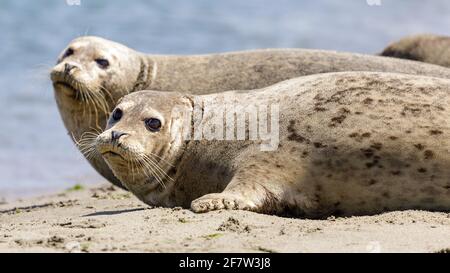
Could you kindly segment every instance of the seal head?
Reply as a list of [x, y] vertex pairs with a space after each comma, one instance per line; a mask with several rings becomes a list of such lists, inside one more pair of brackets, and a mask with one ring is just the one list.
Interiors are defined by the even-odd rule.
[[[173, 181], [172, 176], [176, 171], [176, 165], [183, 153], [185, 143], [181, 137], [183, 125], [183, 120], [177, 113], [189, 113], [192, 108], [191, 100], [186, 96], [176, 93], [170, 93], [151, 91], [141, 91], [128, 95], [122, 99], [112, 113], [107, 125], [106, 130], [97, 137], [96, 148], [119, 179], [123, 182], [125, 187], [134, 193], [142, 200], [147, 203], [156, 204], [166, 188], [170, 188]], [[174, 107], [181, 111], [173, 111]]]
[[93, 150], [85, 145], [93, 134], [97, 134], [104, 129], [110, 112], [118, 100], [123, 96], [142, 87], [147, 80], [148, 72], [150, 68], [148, 58], [123, 45], [97, 37], [81, 37], [72, 41], [60, 55], [51, 73], [51, 79], [53, 83], [58, 108], [64, 123], [69, 133], [92, 165], [106, 178], [116, 185], [121, 186], [120, 182], [113, 175], [106, 165], [101, 157], [96, 157], [84, 152]]

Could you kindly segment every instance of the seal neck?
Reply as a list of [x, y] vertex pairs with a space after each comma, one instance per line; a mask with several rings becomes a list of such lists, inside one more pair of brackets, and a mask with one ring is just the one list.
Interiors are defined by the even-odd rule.
[[134, 85], [131, 90], [130, 93], [142, 90], [144, 90], [152, 85], [151, 84], [155, 81], [157, 74], [157, 65], [156, 61], [147, 56], [140, 55], [139, 59], [140, 63], [140, 69], [136, 79]]

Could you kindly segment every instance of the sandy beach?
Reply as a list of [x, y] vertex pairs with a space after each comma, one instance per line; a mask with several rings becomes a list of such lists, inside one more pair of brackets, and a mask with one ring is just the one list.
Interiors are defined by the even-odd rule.
[[342, 218], [331, 218], [324, 220], [292, 219], [240, 211], [221, 211], [205, 214], [197, 214], [185, 209], [150, 208], [142, 203], [129, 193], [107, 185], [88, 188], [76, 188], [58, 194], [0, 204], [0, 252], [275, 252], [448, 252], [450, 247], [450, 213], [414, 211], [392, 212], [374, 216]]

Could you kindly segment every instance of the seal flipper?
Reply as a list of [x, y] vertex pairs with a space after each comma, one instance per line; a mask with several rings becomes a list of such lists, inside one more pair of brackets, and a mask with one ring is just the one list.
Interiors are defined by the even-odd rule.
[[229, 210], [248, 210], [254, 212], [280, 214], [284, 209], [283, 198], [289, 184], [286, 180], [286, 173], [274, 172], [267, 172], [263, 175], [260, 173], [265, 169], [257, 165], [250, 165], [252, 166], [242, 168], [236, 172], [233, 178], [223, 192], [219, 193], [214, 193], [205, 195], [191, 202], [191, 209], [197, 213], [203, 213], [216, 210], [228, 209]]

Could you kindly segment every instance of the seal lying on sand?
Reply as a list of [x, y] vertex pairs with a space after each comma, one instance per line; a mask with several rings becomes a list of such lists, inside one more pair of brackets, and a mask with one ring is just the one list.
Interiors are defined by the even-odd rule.
[[57, 103], [64, 123], [69, 133], [78, 144], [80, 149], [96, 170], [111, 182], [120, 186], [120, 182], [114, 176], [101, 157], [87, 157], [93, 149], [89, 144], [105, 126], [110, 111], [121, 97], [129, 93], [144, 89], [185, 92], [196, 94], [203, 94], [229, 90], [244, 90], [260, 88], [288, 79], [311, 74], [340, 71], [385, 71], [426, 75], [446, 78], [450, 78], [450, 70], [436, 66], [401, 60], [372, 56], [327, 51], [292, 49], [264, 50], [195, 56], [178, 56], [146, 55], [135, 51], [123, 45], [97, 37], [81, 37], [71, 42], [61, 55], [51, 74]]
[[[307, 76], [283, 82], [263, 89], [251, 91], [235, 91], [199, 96], [170, 92], [142, 91], [125, 96], [114, 110], [105, 131], [96, 138], [96, 148], [122, 183], [143, 202], [151, 205], [172, 207], [176, 206], [191, 207], [196, 213], [222, 209], [239, 209], [272, 214], [290, 214], [315, 218], [332, 214], [343, 215], [372, 214], [390, 210], [416, 209], [437, 210], [450, 209], [450, 93], [450, 80], [437, 78], [390, 73], [346, 72]], [[236, 124], [243, 117], [246, 140], [218, 140], [222, 135], [236, 136], [241, 128]], [[260, 137], [249, 140], [256, 127]], [[210, 126], [210, 121], [218, 117], [219, 125]], [[279, 139], [263, 137], [268, 132]], [[231, 113], [230, 124], [224, 117]], [[271, 151], [266, 140], [274, 144]], [[217, 138], [211, 138], [211, 132], [216, 133]], [[257, 118], [250, 119], [256, 110]], [[267, 116], [276, 116], [268, 122]], [[215, 111], [224, 107], [226, 111]]]
[[426, 34], [407, 37], [402, 39], [389, 45], [380, 55], [390, 57], [413, 60], [434, 64], [443, 66], [450, 67], [450, 37]]

